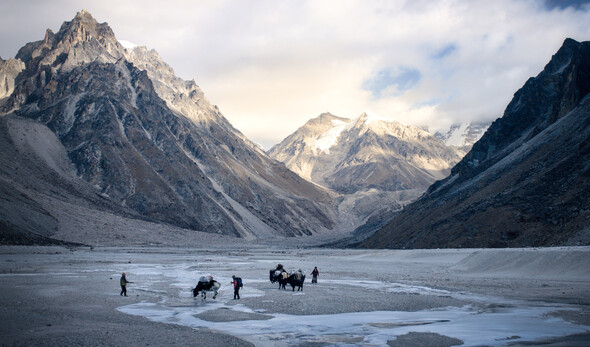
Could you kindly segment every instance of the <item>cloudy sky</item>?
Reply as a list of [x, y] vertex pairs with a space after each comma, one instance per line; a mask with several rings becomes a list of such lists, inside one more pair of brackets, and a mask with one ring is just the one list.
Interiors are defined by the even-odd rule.
[[367, 110], [386, 118], [435, 130], [457, 122], [485, 120], [490, 121], [499, 117], [514, 93], [530, 77], [538, 74], [567, 37], [580, 41], [590, 40], [590, 1], [547, 0], [441, 1], [419, 0], [400, 1], [344, 0], [235, 0], [231, 1], [211, 0], [140, 0], [136, 1], [116, 0], [87, 1], [81, 0], [1, 0], [0, 5], [0, 56], [5, 59], [13, 57], [24, 43], [42, 39], [47, 28], [57, 31], [63, 21], [70, 20], [84, 7], [100, 22], [108, 22], [118, 38], [155, 49], [182, 79], [195, 79], [212, 103], [216, 104], [233, 125], [254, 141], [268, 149], [309, 120], [326, 111], [342, 117], [355, 118]]

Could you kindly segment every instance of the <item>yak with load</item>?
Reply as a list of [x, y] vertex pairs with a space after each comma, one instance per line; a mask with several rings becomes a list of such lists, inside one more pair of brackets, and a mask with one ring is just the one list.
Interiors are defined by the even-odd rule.
[[212, 276], [209, 275], [205, 276], [201, 276], [198, 283], [196, 287], [192, 290], [194, 297], [197, 297], [200, 292], [203, 299], [206, 299], [207, 292], [213, 292], [213, 299], [215, 299], [218, 293], [218, 290], [221, 286], [219, 282], [214, 280]]

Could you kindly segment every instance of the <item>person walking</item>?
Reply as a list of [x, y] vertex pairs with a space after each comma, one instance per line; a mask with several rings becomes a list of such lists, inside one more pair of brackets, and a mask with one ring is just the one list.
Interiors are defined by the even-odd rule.
[[239, 300], [240, 298], [239, 291], [240, 289], [243, 285], [241, 278], [234, 275], [232, 275], [232, 283], [234, 287], [234, 300]]
[[120, 295], [123, 296], [127, 296], [126, 284], [131, 283], [131, 282], [126, 279], [126, 274], [124, 273], [122, 273], [122, 275], [120, 279], [121, 291]]
[[317, 284], [317, 279], [319, 275], [319, 270], [318, 272], [317, 266], [315, 267], [314, 268], [312, 272], [312, 284], [315, 283]]

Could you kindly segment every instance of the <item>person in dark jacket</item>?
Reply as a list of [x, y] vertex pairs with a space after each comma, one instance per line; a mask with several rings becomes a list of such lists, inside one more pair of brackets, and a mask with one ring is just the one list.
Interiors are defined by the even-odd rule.
[[232, 275], [232, 283], [234, 287], [234, 300], [238, 299], [239, 301], [240, 297], [239, 292], [241, 285], [241, 280], [234, 275]]
[[127, 294], [126, 287], [127, 283], [131, 283], [126, 279], [126, 275], [127, 274], [123, 273], [120, 279], [121, 290], [122, 288], [120, 295], [123, 296], [127, 296]]
[[312, 274], [312, 283], [316, 283], [317, 285], [317, 279], [319, 275], [319, 272], [316, 265], [313, 270], [311, 274]]

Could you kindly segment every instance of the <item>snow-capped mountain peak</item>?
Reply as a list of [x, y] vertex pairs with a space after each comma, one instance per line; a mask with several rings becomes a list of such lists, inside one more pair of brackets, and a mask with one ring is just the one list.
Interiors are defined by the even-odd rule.
[[385, 118], [369, 111], [366, 111], [357, 118], [350, 122], [350, 127], [346, 130], [355, 131], [360, 135], [361, 135], [369, 131], [379, 136], [393, 136], [399, 138], [408, 139], [427, 138], [433, 135], [415, 126], [409, 126], [394, 120]]
[[[268, 152], [271, 157], [283, 162], [291, 169], [303, 177], [316, 183], [334, 189], [365, 189], [371, 186], [379, 186], [380, 182], [388, 181], [381, 188], [387, 190], [425, 188], [434, 180], [442, 178], [460, 158], [455, 150], [448, 148], [429, 133], [412, 126], [406, 126], [398, 122], [385, 119], [366, 111], [354, 120], [337, 117], [328, 113], [323, 114], [311, 120]], [[388, 175], [371, 175], [361, 170], [351, 176], [344, 174], [347, 178], [342, 180], [335, 178], [353, 169], [369, 164], [378, 163], [384, 167], [391, 165], [409, 165], [413, 168], [401, 170], [411, 177], [410, 171], [419, 170], [415, 177], [422, 177], [412, 183], [404, 181], [407, 177], [401, 178], [404, 183]]]
[[355, 119], [342, 118], [326, 113], [312, 119], [268, 152], [270, 156], [284, 163], [290, 169], [306, 179], [340, 193], [339, 203], [340, 223], [346, 227], [357, 226], [372, 217], [379, 221], [379, 214], [398, 210], [424, 192], [431, 183], [446, 176], [452, 166], [460, 160], [458, 153], [425, 131], [383, 118], [369, 112], [365, 112]]

